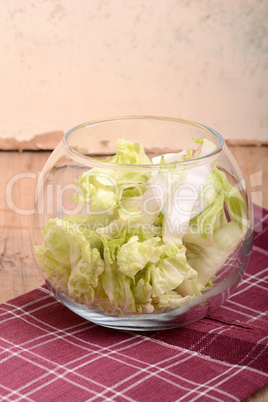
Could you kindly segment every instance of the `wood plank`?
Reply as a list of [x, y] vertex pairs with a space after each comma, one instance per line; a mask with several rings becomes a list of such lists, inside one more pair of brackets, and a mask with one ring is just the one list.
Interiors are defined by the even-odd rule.
[[268, 208], [268, 188], [267, 184], [268, 174], [268, 147], [256, 147], [234, 146], [229, 146], [229, 148], [239, 165], [244, 175], [250, 192], [252, 197], [252, 201], [257, 204], [263, 206], [264, 208]]
[[53, 150], [62, 139], [64, 135], [64, 131], [55, 131], [38, 135], [35, 135], [32, 139], [28, 140], [24, 140], [20, 141], [14, 138], [0, 138], [0, 149], [4, 151], [14, 151], [37, 150]]
[[[0, 260], [1, 264], [0, 273], [0, 302], [3, 302], [35, 288], [43, 281], [37, 269], [31, 253], [29, 237], [29, 216], [14, 211], [15, 207], [22, 209], [29, 210], [32, 208], [35, 183], [35, 179], [30, 177], [21, 180], [19, 174], [23, 172], [36, 177], [38, 172], [44, 164], [49, 154], [46, 152], [30, 153], [6, 152], [0, 152], [0, 168], [1, 172], [0, 191], [1, 196], [0, 201]], [[6, 197], [7, 184], [13, 179], [18, 178], [13, 187], [13, 192], [12, 194], [13, 206]]]
[[[11, 211], [16, 207], [22, 209], [31, 210], [35, 184], [35, 178], [51, 152], [0, 152], [0, 159], [1, 178], [0, 189], [0, 194], [5, 194], [8, 184], [12, 178], [16, 180], [16, 175], [25, 172], [29, 174], [29, 178], [21, 178], [14, 184], [12, 198], [15, 205], [11, 206], [7, 204], [8, 200], [2, 196], [0, 200], [0, 260], [2, 268], [0, 271], [0, 302], [4, 301], [33, 289], [41, 283], [41, 279], [34, 263], [30, 248], [29, 239], [29, 216]], [[250, 186], [253, 196], [254, 201], [268, 208], [268, 190], [266, 185], [268, 173], [268, 147], [230, 147], [233, 154], [237, 160]], [[257, 185], [254, 184], [257, 178]]]
[[[38, 150], [53, 150], [58, 144], [62, 139], [65, 133], [62, 131], [58, 130], [56, 131], [35, 135], [32, 139], [19, 141], [19, 140], [12, 138], [0, 138], [0, 150], [8, 151], [12, 151], [17, 150], [17, 151]], [[249, 147], [268, 147], [268, 141], [261, 141], [253, 139], [251, 140], [247, 140], [227, 139], [225, 143], [229, 146], [242, 147], [244, 146]], [[103, 148], [103, 141], [100, 140], [99, 149]]]
[[[46, 151], [40, 151], [38, 152], [0, 152], [0, 167], [1, 171], [0, 192], [0, 224], [1, 228], [0, 233], [0, 303], [34, 289], [42, 283], [42, 279], [36, 266], [31, 252], [29, 236], [29, 216], [19, 213], [19, 209], [30, 210], [32, 207], [32, 203], [36, 179], [38, 173], [51, 153]], [[244, 146], [230, 146], [231, 151], [237, 160], [253, 192], [262, 192], [262, 198], [258, 195], [255, 197], [258, 203], [262, 202], [263, 206], [268, 208], [268, 197], [267, 184], [268, 166], [267, 162], [268, 156], [268, 147]], [[268, 385], [250, 397], [245, 399], [245, 402], [263, 402], [268, 400]], [[12, 199], [14, 203], [12, 206], [5, 195], [9, 181], [14, 179], [18, 178], [13, 187]], [[19, 174], [23, 172], [28, 174], [29, 178], [20, 178]], [[17, 212], [13, 209], [17, 207]]]
[[259, 390], [255, 392], [255, 393], [248, 397], [243, 400], [242, 402], [267, 402], [268, 398], [268, 385], [266, 385], [266, 386]]

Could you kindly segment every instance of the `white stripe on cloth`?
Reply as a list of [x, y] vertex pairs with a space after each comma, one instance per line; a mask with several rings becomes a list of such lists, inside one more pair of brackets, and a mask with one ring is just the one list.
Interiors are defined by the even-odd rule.
[[[249, 310], [253, 312], [261, 315], [265, 313], [262, 312], [261, 314], [260, 311], [244, 305], [235, 301], [230, 298], [228, 300], [228, 304], [230, 304], [230, 303], [235, 305], [242, 309], [244, 309]], [[254, 319], [258, 317], [254, 316]], [[236, 310], [235, 310], [236, 312], [238, 311]]]
[[253, 245], [253, 250], [257, 251], [265, 255], [266, 256], [268, 256], [268, 251], [257, 246]]
[[[51, 299], [51, 294], [49, 294], [45, 296], [44, 297], [33, 300], [31, 302], [24, 304], [26, 305], [18, 306], [14, 305], [10, 303], [3, 303], [3, 305], [9, 305], [13, 307], [13, 310], [19, 309], [23, 309], [29, 306], [40, 302], [41, 301], [48, 299]], [[0, 317], [1, 316], [8, 313], [10, 311], [8, 310], [4, 310], [3, 313], [0, 313]], [[52, 301], [56, 304], [58, 302], [55, 300]], [[47, 305], [43, 305], [39, 308], [42, 308]], [[1, 308], [3, 308], [2, 306]], [[1, 322], [3, 322], [2, 320]]]

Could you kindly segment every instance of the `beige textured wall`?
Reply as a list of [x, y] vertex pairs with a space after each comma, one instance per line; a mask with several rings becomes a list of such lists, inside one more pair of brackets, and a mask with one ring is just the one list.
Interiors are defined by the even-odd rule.
[[268, 140], [268, 0], [37, 0], [0, 0], [0, 137], [13, 137], [19, 140], [31, 138], [35, 135], [56, 130], [67, 130], [75, 125], [91, 119], [126, 114], [156, 114], [181, 117], [207, 124], [221, 132], [224, 138]]

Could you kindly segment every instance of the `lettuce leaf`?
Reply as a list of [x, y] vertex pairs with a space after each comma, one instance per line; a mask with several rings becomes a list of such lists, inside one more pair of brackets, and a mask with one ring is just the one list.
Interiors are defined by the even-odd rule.
[[174, 290], [165, 293], [159, 296], [154, 298], [153, 301], [156, 306], [155, 312], [161, 312], [170, 309], [176, 308], [185, 304], [193, 300], [194, 296], [188, 295], [183, 297]]
[[[122, 313], [128, 314], [135, 313], [136, 309], [135, 300], [132, 292], [133, 280], [127, 276], [122, 273], [118, 268], [116, 261], [110, 265], [106, 264], [105, 269], [103, 273], [100, 278], [101, 285], [109, 301], [108, 305], [102, 302], [101, 300], [97, 301], [99, 306], [106, 312], [114, 314], [117, 313], [121, 314]], [[108, 312], [106, 309], [105, 304], [108, 308]]]
[[153, 237], [150, 239], [139, 242], [139, 236], [134, 236], [129, 239], [127, 243], [123, 245], [117, 255], [117, 259], [119, 270], [127, 276], [133, 279], [137, 273], [144, 268], [146, 264], [150, 262], [155, 263], [159, 260], [162, 253], [162, 248], [165, 246], [157, 246], [160, 241], [160, 237]]
[[188, 253], [188, 262], [198, 273], [198, 282], [205, 286], [208, 282], [216, 273], [226, 260], [233, 250], [235, 250], [244, 234], [244, 231], [240, 227], [238, 223], [234, 221], [229, 221], [224, 227], [217, 230], [214, 235], [215, 239], [213, 246], [196, 249], [195, 253]]
[[94, 302], [95, 298], [95, 288], [97, 288], [98, 283], [100, 274], [104, 271], [105, 264], [97, 248], [91, 249], [90, 245], [87, 241], [83, 247], [80, 260], [72, 270], [68, 282], [68, 293], [76, 302], [81, 303], [89, 304]]
[[[137, 172], [133, 171], [126, 167], [126, 169], [105, 169], [93, 168], [83, 173], [79, 179], [75, 182], [78, 188], [80, 195], [74, 194], [73, 198], [76, 203], [87, 203], [90, 211], [102, 213], [108, 213], [114, 210], [118, 205], [121, 199], [131, 197], [133, 192], [137, 195], [141, 195], [145, 191], [144, 184], [149, 178], [150, 174]], [[152, 163], [145, 153], [142, 145], [119, 139], [117, 145], [117, 153], [109, 159], [109, 162], [132, 165], [148, 164]]]
[[149, 264], [148, 268], [138, 272], [135, 277], [135, 283], [133, 289], [133, 295], [135, 299], [136, 305], [136, 311], [139, 313], [146, 313], [146, 314], [154, 312], [154, 307], [152, 303], [152, 296], [151, 273], [151, 269]]
[[[213, 158], [208, 161], [194, 167], [189, 168], [186, 166], [181, 173], [178, 180], [173, 183], [165, 204], [163, 213], [164, 217], [163, 222], [163, 238], [165, 242], [177, 245], [182, 244], [182, 238], [187, 231], [190, 219], [201, 212], [201, 207], [195, 209], [199, 194], [206, 182], [213, 168], [215, 162], [215, 158]], [[191, 148], [184, 157], [184, 160], [188, 160], [194, 157], [200, 157], [212, 152], [216, 149], [216, 146], [211, 142], [205, 139], [195, 140], [199, 145], [193, 155]]]
[[[197, 273], [188, 263], [186, 257], [186, 247], [182, 247], [177, 250], [175, 255], [168, 256], [161, 259], [153, 268], [151, 272], [153, 292], [153, 296], [158, 296], [176, 288], [186, 280], [189, 278], [197, 278]], [[167, 252], [171, 251], [169, 249]]]
[[111, 162], [123, 164], [133, 165], [138, 164], [147, 165], [151, 165], [152, 163], [151, 161], [146, 154], [142, 145], [137, 143], [135, 143], [125, 140], [121, 137], [117, 142], [117, 150], [116, 154], [112, 157], [110, 159]]

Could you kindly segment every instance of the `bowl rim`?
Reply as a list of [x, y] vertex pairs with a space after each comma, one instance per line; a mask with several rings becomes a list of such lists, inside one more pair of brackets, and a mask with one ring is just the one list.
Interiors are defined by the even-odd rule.
[[86, 164], [92, 164], [92, 166], [111, 168], [127, 169], [130, 168], [133, 170], [152, 170], [161, 168], [161, 163], [149, 164], [135, 164], [117, 163], [106, 160], [100, 160], [90, 156], [81, 153], [77, 151], [69, 145], [69, 138], [71, 134], [83, 128], [92, 126], [98, 124], [104, 124], [112, 121], [133, 120], [157, 120], [178, 123], [192, 126], [208, 132], [216, 137], [218, 141], [218, 145], [214, 151], [199, 157], [183, 161], [174, 162], [170, 163], [174, 169], [174, 163], [176, 167], [202, 163], [219, 156], [219, 154], [223, 151], [225, 144], [225, 140], [218, 132], [206, 125], [189, 120], [178, 118], [153, 115], [126, 115], [122, 116], [118, 116], [99, 119], [91, 120], [76, 126], [67, 131], [63, 138], [62, 143], [65, 150], [76, 159], [78, 159]]

